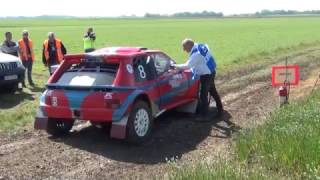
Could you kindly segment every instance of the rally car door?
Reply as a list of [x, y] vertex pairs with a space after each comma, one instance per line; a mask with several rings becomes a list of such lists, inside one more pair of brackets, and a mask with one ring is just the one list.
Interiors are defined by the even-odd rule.
[[174, 107], [181, 103], [181, 102], [185, 100], [188, 87], [188, 83], [186, 74], [182, 71], [176, 71], [170, 70], [170, 65], [173, 61], [170, 57], [163, 53], [158, 52], [160, 53], [154, 53], [153, 56], [155, 67], [157, 74], [158, 78], [158, 85], [160, 93], [160, 109], [169, 109]]
[[147, 92], [152, 101], [159, 107], [160, 105], [160, 101], [158, 100], [160, 95], [160, 92], [159, 87], [157, 81], [157, 74], [154, 65], [154, 61], [152, 57], [150, 56], [143, 55], [141, 56], [135, 57], [133, 61], [133, 67], [135, 80], [136, 84], [140, 87], [146, 92]]

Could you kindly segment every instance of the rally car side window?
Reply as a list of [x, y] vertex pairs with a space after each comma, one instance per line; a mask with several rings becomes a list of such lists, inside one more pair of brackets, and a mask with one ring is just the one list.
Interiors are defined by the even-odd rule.
[[140, 57], [136, 57], [133, 62], [134, 73], [136, 82], [143, 82], [149, 80], [153, 80], [156, 76], [155, 68], [154, 65], [154, 61], [152, 57], [150, 56], [138, 56]]
[[154, 55], [154, 62], [156, 70], [158, 75], [160, 75], [165, 72], [169, 70], [170, 65], [170, 61], [171, 59], [167, 56], [161, 53], [157, 53], [155, 54]]

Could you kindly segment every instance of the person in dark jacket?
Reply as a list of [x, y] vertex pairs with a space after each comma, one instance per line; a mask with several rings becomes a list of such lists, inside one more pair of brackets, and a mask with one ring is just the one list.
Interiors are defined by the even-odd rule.
[[12, 55], [18, 57], [18, 44], [16, 42], [12, 41], [12, 33], [10, 32], [6, 32], [5, 35], [5, 40], [1, 46], [1, 52]]
[[55, 34], [53, 32], [49, 32], [48, 35], [48, 39], [44, 41], [43, 46], [43, 53], [42, 57], [43, 64], [47, 67], [48, 67], [50, 75], [53, 74], [52, 67], [59, 64], [63, 61], [64, 57], [64, 56], [67, 52], [67, 51], [61, 40], [55, 38]]

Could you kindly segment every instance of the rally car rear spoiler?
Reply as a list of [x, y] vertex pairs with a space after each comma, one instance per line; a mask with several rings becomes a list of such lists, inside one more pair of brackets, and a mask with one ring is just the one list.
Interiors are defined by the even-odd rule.
[[65, 85], [61, 85], [53, 83], [52, 84], [48, 84], [46, 85], [47, 89], [51, 90], [55, 89], [72, 90], [81, 90], [86, 91], [90, 90], [97, 91], [108, 91], [106, 92], [115, 91], [122, 91], [135, 90], [136, 88], [137, 87], [129, 86], [125, 86], [117, 87], [110, 85], [91, 86], [81, 86]]

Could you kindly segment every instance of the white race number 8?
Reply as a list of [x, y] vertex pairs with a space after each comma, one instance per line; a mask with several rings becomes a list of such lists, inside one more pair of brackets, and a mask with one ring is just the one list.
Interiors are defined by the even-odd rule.
[[139, 73], [141, 78], [145, 79], [146, 78], [146, 74], [144, 70], [144, 67], [141, 65], [138, 66]]

